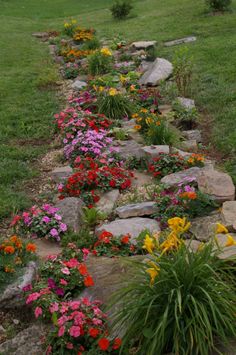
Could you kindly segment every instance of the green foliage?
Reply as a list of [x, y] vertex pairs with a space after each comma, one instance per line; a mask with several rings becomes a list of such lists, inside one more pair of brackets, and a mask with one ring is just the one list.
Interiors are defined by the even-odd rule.
[[172, 103], [172, 107], [174, 111], [175, 123], [177, 126], [183, 129], [190, 130], [196, 127], [198, 116], [199, 118], [198, 112], [196, 108], [187, 108], [182, 105], [178, 100], [176, 100]]
[[93, 207], [94, 208], [89, 208], [85, 207], [83, 210], [83, 221], [86, 226], [91, 227], [95, 227], [99, 222], [100, 221], [105, 219], [106, 217], [106, 215], [98, 210], [97, 208]]
[[129, 0], [116, 0], [114, 4], [112, 6], [110, 10], [114, 19], [121, 20], [126, 19], [133, 7]]
[[157, 55], [157, 50], [155, 46], [151, 47], [146, 50], [146, 59], [147, 61], [151, 61], [151, 62], [155, 60], [156, 59], [158, 54]]
[[163, 254], [158, 258], [150, 258], [153, 262], [160, 270], [154, 281], [153, 285], [150, 284], [150, 278], [146, 271], [147, 266], [143, 262], [133, 264], [135, 272], [133, 278], [128, 280], [128, 285], [118, 292], [114, 300], [120, 304], [113, 319], [113, 329], [126, 329], [122, 346], [130, 345], [136, 347], [139, 355], [160, 355], [167, 353], [186, 355], [208, 355], [215, 346], [214, 342], [216, 338], [224, 343], [231, 337], [236, 337], [235, 313], [236, 309], [236, 285], [235, 280], [236, 264], [218, 258], [214, 245], [210, 244], [193, 254], [184, 245], [172, 255]]
[[123, 141], [127, 140], [129, 136], [127, 131], [121, 128], [117, 127], [116, 127], [112, 129], [112, 133], [115, 138], [115, 139]]
[[137, 158], [136, 156], [129, 156], [126, 160], [125, 165], [127, 169], [134, 170], [141, 170], [139, 171], [147, 170], [148, 164], [148, 162], [146, 158], [144, 157]]
[[176, 83], [178, 90], [179, 94], [185, 97], [191, 93], [191, 88], [193, 76], [193, 58], [188, 48], [187, 47], [183, 47], [176, 51], [173, 60], [173, 64], [174, 68], [173, 73], [174, 79]]
[[87, 248], [89, 248], [94, 244], [95, 240], [95, 239], [93, 234], [88, 227], [82, 227], [78, 233], [74, 232], [69, 232], [62, 237], [61, 243], [62, 247], [67, 247], [68, 244], [71, 243], [75, 244], [78, 249]]
[[228, 9], [232, 2], [232, 0], [205, 0], [207, 5], [211, 8], [210, 9], [214, 10], [215, 11], [224, 11]]
[[94, 76], [107, 73], [111, 70], [112, 58], [112, 57], [107, 55], [103, 55], [100, 51], [98, 51], [88, 56], [88, 73], [93, 76]]
[[100, 48], [101, 46], [101, 44], [98, 38], [96, 37], [94, 37], [90, 40], [85, 42], [82, 47], [82, 50], [95, 50]]
[[98, 108], [99, 113], [103, 113], [107, 117], [111, 119], [121, 120], [122, 118], [131, 116], [134, 109], [128, 98], [124, 95], [120, 93], [118, 93], [114, 95], [106, 94], [102, 93], [98, 98], [97, 102]]
[[177, 140], [177, 136], [175, 135], [174, 131], [171, 127], [168, 122], [162, 119], [160, 119], [150, 123], [147, 131], [145, 135], [145, 139], [146, 139], [148, 145], [171, 145]]

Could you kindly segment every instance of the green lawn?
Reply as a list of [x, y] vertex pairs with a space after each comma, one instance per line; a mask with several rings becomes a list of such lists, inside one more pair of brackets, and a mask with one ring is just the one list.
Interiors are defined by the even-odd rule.
[[[33, 31], [60, 30], [65, 19], [70, 17], [77, 18], [82, 24], [96, 28], [101, 38], [113, 36], [119, 34], [128, 40], [149, 39], [156, 39], [159, 44], [160, 55], [172, 59], [175, 47], [166, 49], [162, 45], [163, 41], [174, 39], [189, 35], [197, 35], [198, 41], [188, 45], [194, 57], [196, 68], [196, 77], [194, 81], [195, 98], [200, 109], [206, 110], [214, 119], [214, 125], [208, 129], [212, 131], [212, 144], [224, 153], [233, 155], [236, 150], [236, 32], [235, 28], [236, 20], [236, 0], [233, 1], [232, 12], [218, 16], [207, 15], [204, 1], [186, 0], [144, 0], [134, 1], [135, 8], [132, 18], [122, 22], [116, 22], [112, 20], [109, 10], [112, 0], [20, 0], [0, 0], [0, 145], [0, 218], [5, 216], [14, 209], [21, 208], [30, 203], [24, 190], [23, 183], [26, 178], [30, 178], [37, 174], [32, 164], [39, 154], [46, 151], [48, 140], [52, 135], [51, 116], [57, 111], [59, 107], [54, 90], [42, 88], [42, 84], [50, 83], [57, 80], [57, 67], [49, 61], [48, 48], [30, 35]], [[232, 163], [231, 169], [236, 173], [236, 169]]]

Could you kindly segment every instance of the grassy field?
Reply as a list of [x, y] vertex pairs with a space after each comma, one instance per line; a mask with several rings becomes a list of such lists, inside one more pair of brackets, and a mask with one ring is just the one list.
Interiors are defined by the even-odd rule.
[[[109, 10], [112, 0], [20, 0], [0, 0], [0, 46], [1, 50], [0, 59], [0, 219], [15, 209], [21, 208], [30, 203], [24, 190], [24, 181], [36, 175], [37, 171], [32, 168], [36, 158], [46, 150], [51, 131], [51, 115], [60, 107], [54, 91], [51, 86], [45, 89], [45, 84], [57, 81], [57, 68], [50, 60], [47, 47], [31, 36], [34, 31], [61, 30], [64, 19], [72, 17], [78, 19], [81, 24], [96, 28], [100, 37], [112, 37], [118, 34], [128, 40], [153, 39], [158, 41], [160, 55], [171, 60], [176, 48], [164, 48], [162, 42], [190, 35], [197, 35], [198, 41], [187, 46], [194, 57], [196, 76], [194, 82], [195, 98], [199, 108], [213, 116], [213, 123], [208, 128], [211, 133], [211, 145], [222, 151], [226, 155], [234, 155], [236, 151], [236, 78], [235, 74], [236, 62], [236, 1], [233, 0], [232, 12], [215, 16], [207, 14], [204, 1], [186, 0], [144, 0], [134, 1], [134, 10], [132, 15], [127, 21], [117, 22], [112, 20]], [[236, 162], [232, 159], [231, 170], [236, 176]]]

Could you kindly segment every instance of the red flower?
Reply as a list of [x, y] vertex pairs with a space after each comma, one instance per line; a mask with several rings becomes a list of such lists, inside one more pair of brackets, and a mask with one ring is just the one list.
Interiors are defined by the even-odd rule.
[[121, 242], [124, 244], [128, 244], [130, 239], [130, 236], [128, 235], [126, 235], [121, 238]]
[[92, 338], [96, 338], [99, 334], [100, 333], [98, 329], [94, 328], [90, 328], [92, 329], [89, 329], [89, 334]]
[[114, 341], [112, 348], [114, 350], [115, 350], [119, 349], [122, 343], [122, 340], [119, 338], [115, 338]]
[[80, 273], [80, 274], [84, 276], [88, 273], [87, 268], [85, 264], [80, 264], [78, 267], [78, 269]]
[[115, 186], [116, 188], [116, 181], [115, 180], [111, 180], [109, 183], [110, 186], [114, 188]]
[[99, 348], [104, 351], [106, 351], [109, 347], [110, 343], [108, 339], [106, 338], [101, 338], [98, 343]]
[[92, 277], [89, 275], [85, 277], [84, 280], [84, 284], [87, 288], [88, 287], [94, 286], [94, 282]]

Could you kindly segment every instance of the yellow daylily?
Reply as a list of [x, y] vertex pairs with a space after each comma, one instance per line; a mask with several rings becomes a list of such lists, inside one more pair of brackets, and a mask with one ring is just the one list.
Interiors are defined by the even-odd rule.
[[179, 239], [177, 235], [173, 232], [171, 232], [164, 242], [160, 245], [160, 249], [161, 249], [163, 253], [167, 252], [174, 249], [178, 249], [179, 247], [182, 243], [181, 239]]
[[222, 234], [226, 233], [226, 234], [228, 233], [228, 229], [222, 224], [221, 223], [217, 223], [216, 226], [216, 234]]
[[131, 117], [133, 118], [137, 118], [138, 116], [138, 114], [136, 112], [134, 115], [133, 113]]
[[225, 245], [225, 247], [236, 246], [236, 241], [231, 235], [227, 235], [227, 241]]
[[104, 91], [104, 87], [103, 86], [99, 86], [99, 89], [98, 87], [99, 92], [100, 92]]
[[190, 228], [191, 224], [190, 222], [187, 222], [186, 218], [175, 217], [168, 220], [168, 222], [169, 228], [174, 231], [174, 232], [178, 234], [181, 233], [181, 234], [185, 232]]
[[152, 238], [147, 234], [145, 237], [144, 244], [142, 248], [147, 250], [148, 253], [152, 254], [154, 249], [155, 249], [155, 247], [154, 238]]
[[109, 49], [105, 47], [106, 48], [102, 48], [100, 51], [100, 53], [107, 56], [111, 56], [112, 54], [112, 53]]
[[109, 94], [110, 96], [114, 96], [118, 94], [118, 91], [114, 88], [110, 88], [109, 90]]
[[155, 281], [155, 279], [159, 273], [160, 272], [160, 268], [154, 263], [152, 263], [156, 265], [155, 266], [153, 265], [154, 267], [146, 269], [146, 271], [150, 276], [150, 284], [153, 285]]

